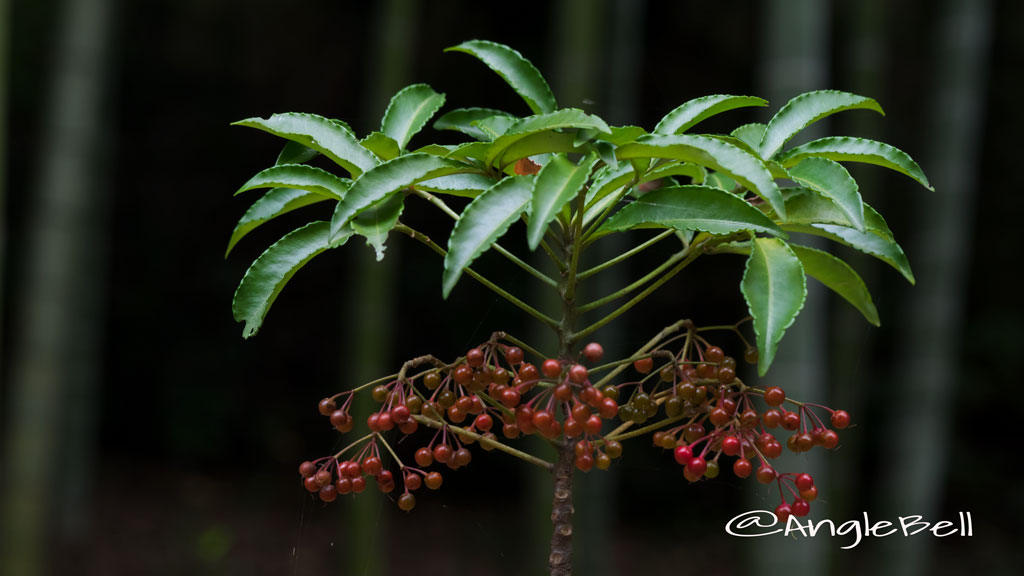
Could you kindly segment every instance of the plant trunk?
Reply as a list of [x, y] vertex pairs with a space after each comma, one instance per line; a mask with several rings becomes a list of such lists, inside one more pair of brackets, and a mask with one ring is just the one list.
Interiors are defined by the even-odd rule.
[[550, 549], [549, 564], [551, 576], [568, 576], [572, 574], [572, 539], [573, 527], [572, 523], [574, 510], [572, 501], [573, 479], [575, 460], [574, 448], [571, 442], [564, 441], [558, 447], [558, 458], [553, 472], [554, 476], [554, 491], [551, 516], [553, 527]]

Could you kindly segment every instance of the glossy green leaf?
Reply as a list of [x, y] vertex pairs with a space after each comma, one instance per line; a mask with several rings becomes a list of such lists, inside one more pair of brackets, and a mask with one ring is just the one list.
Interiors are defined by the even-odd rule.
[[726, 111], [742, 107], [759, 106], [765, 106], [769, 103], [761, 98], [746, 96], [720, 95], [709, 95], [688, 101], [668, 113], [656, 126], [654, 130], [655, 134], [669, 135], [682, 133], [698, 123], [710, 117]]
[[404, 194], [395, 194], [379, 202], [361, 213], [351, 221], [352, 231], [366, 238], [367, 245], [374, 248], [377, 262], [384, 258], [386, 240], [389, 233], [397, 223], [404, 207]]
[[720, 172], [711, 172], [706, 179], [706, 183], [710, 186], [724, 190], [731, 193], [738, 185], [732, 178]]
[[319, 155], [319, 152], [293, 141], [288, 141], [283, 148], [278, 157], [275, 164], [302, 164], [307, 162]]
[[555, 156], [541, 168], [534, 181], [531, 192], [532, 198], [530, 205], [527, 229], [527, 241], [531, 250], [536, 249], [550, 224], [566, 204], [574, 200], [586, 184], [592, 169], [597, 160], [597, 156], [592, 154], [582, 159], [578, 166], [563, 156]]
[[752, 150], [757, 150], [765, 132], [767, 125], [762, 123], [750, 123], [739, 126], [731, 132], [732, 136], [741, 140], [747, 144]]
[[813, 157], [825, 158], [836, 161], [850, 161], [874, 164], [888, 168], [908, 176], [930, 190], [934, 189], [919, 166], [909, 155], [894, 147], [884, 143], [867, 139], [848, 137], [826, 137], [798, 146], [787, 151], [779, 157], [779, 162], [786, 168], [794, 166], [806, 158]]
[[642, 183], [649, 182], [654, 180], [676, 176], [684, 176], [690, 178], [692, 184], [703, 184], [708, 175], [706, 169], [699, 165], [683, 162], [674, 162], [664, 165], [658, 166], [646, 172], [639, 182]]
[[619, 160], [651, 157], [677, 159], [708, 167], [725, 173], [766, 201], [780, 215], [785, 216], [785, 207], [780, 191], [771, 174], [760, 158], [730, 144], [711, 137], [685, 134], [669, 136], [653, 135], [640, 138], [636, 142], [619, 147], [617, 153]]
[[418, 182], [414, 188], [422, 190], [456, 196], [473, 198], [477, 196], [483, 191], [495, 184], [495, 180], [481, 174], [469, 173], [465, 174], [455, 174]]
[[506, 133], [510, 127], [516, 123], [518, 119], [511, 116], [490, 116], [490, 117], [479, 119], [472, 123], [487, 136], [487, 140], [493, 140]]
[[806, 274], [816, 279], [842, 297], [859, 310], [872, 325], [879, 326], [880, 322], [876, 308], [865, 284], [859, 275], [845, 262], [827, 252], [804, 246], [789, 244], [791, 248], [800, 260]]
[[383, 161], [390, 160], [399, 156], [401, 152], [399, 145], [394, 139], [380, 132], [373, 132], [359, 142], [366, 148], [372, 152]]
[[587, 209], [590, 210], [592, 203], [601, 199], [622, 187], [632, 180], [635, 174], [633, 167], [626, 162], [614, 167], [610, 166], [602, 167], [595, 173], [587, 193], [586, 200]]
[[478, 126], [473, 123], [477, 121], [496, 116], [514, 118], [511, 114], [503, 111], [485, 108], [473, 107], [471, 108], [462, 108], [449, 111], [436, 120], [433, 126], [435, 130], [448, 130], [460, 132], [482, 141], [490, 141], [491, 137]]
[[615, 147], [610, 143], [601, 140], [590, 143], [594, 150], [598, 155], [601, 161], [614, 168], [618, 166], [618, 161], [615, 155]]
[[425, 154], [414, 154], [399, 157], [373, 168], [357, 179], [336, 207], [331, 223], [331, 234], [333, 238], [339, 235], [351, 219], [377, 202], [401, 189], [421, 181], [457, 173], [474, 172], [475, 168], [463, 163]]
[[841, 164], [824, 158], [812, 158], [805, 159], [798, 164], [789, 169], [790, 176], [796, 182], [817, 191], [833, 201], [838, 208], [845, 214], [854, 228], [864, 232], [864, 211], [863, 204], [856, 181]]
[[777, 112], [768, 124], [758, 149], [762, 158], [769, 159], [775, 156], [786, 142], [809, 125], [837, 112], [854, 109], [864, 109], [873, 110], [884, 115], [882, 108], [872, 99], [845, 92], [833, 90], [821, 90], [804, 93], [793, 98]]
[[901, 273], [911, 284], [916, 283], [907, 258], [901, 247], [892, 239], [871, 231], [861, 232], [853, 228], [830, 224], [815, 224], [811, 225], [783, 225], [784, 230], [810, 234], [824, 237], [871, 255], [888, 264]]
[[425, 84], [414, 84], [404, 88], [393, 96], [382, 118], [381, 131], [399, 144], [400, 149], [404, 150], [411, 138], [423, 128], [430, 119], [443, 105], [445, 101], [445, 95], [435, 91], [429, 86]]
[[376, 157], [360, 144], [350, 129], [343, 123], [312, 114], [298, 113], [273, 114], [269, 119], [251, 118], [232, 123], [236, 125], [253, 127], [300, 144], [323, 154], [348, 171], [355, 177], [375, 166], [379, 163]]
[[793, 322], [802, 308], [807, 295], [805, 274], [800, 260], [786, 242], [776, 238], [756, 238], [752, 244], [752, 248], [741, 283], [741, 289], [751, 314], [759, 353], [758, 370], [760, 376], [764, 376], [774, 359], [778, 345], [787, 329]]
[[554, 111], [557, 107], [556, 100], [547, 83], [536, 67], [517, 51], [504, 45], [488, 41], [472, 40], [444, 50], [469, 54], [480, 60], [500, 76], [520, 95], [535, 114]]
[[508, 177], [482, 193], [467, 206], [453, 228], [448, 245], [448, 252], [445, 256], [442, 287], [443, 295], [446, 299], [465, 269], [481, 254], [491, 247], [525, 211], [530, 202], [533, 177]]
[[340, 200], [352, 184], [350, 180], [338, 177], [331, 173], [316, 167], [300, 164], [286, 164], [273, 166], [258, 173], [249, 180], [237, 191], [236, 195], [249, 190], [264, 188], [284, 187], [304, 190], [327, 197]]
[[243, 237], [261, 225], [279, 216], [305, 206], [329, 200], [329, 198], [324, 195], [301, 190], [286, 188], [273, 188], [251, 205], [236, 225], [232, 233], [225, 255], [226, 258], [233, 248]]
[[[494, 166], [507, 164], [511, 161], [504, 156], [506, 151], [517, 142], [532, 135], [559, 129], [573, 128], [584, 129], [593, 129], [606, 133], [611, 133], [610, 127], [599, 117], [587, 114], [581, 110], [569, 108], [549, 113], [541, 114], [520, 119], [514, 124], [501, 136], [494, 141], [486, 159], [488, 165]], [[569, 141], [574, 147], [574, 136]]]
[[330, 224], [324, 221], [315, 221], [289, 233], [272, 245], [254, 261], [244, 276], [235, 292], [232, 305], [234, 320], [244, 322], [243, 337], [248, 338], [256, 334], [261, 326], [268, 311], [281, 291], [294, 274], [313, 258], [326, 250], [342, 245], [352, 232], [339, 236], [333, 243], [328, 240]]
[[[515, 141], [502, 152], [495, 166], [499, 167], [504, 170], [512, 165], [519, 159], [543, 154], [562, 153], [585, 153], [591, 145], [586, 143], [581, 147], [574, 146], [574, 134], [558, 132], [545, 131], [528, 135], [521, 139]], [[491, 157], [492, 149], [487, 151], [485, 161]]]
[[629, 143], [634, 141], [641, 136], [647, 135], [647, 131], [641, 127], [629, 125], [625, 126], [614, 126], [610, 127], [612, 133], [608, 134], [598, 133], [597, 138], [604, 141], [609, 142], [617, 146]]
[[608, 232], [638, 228], [665, 227], [680, 230], [699, 230], [717, 234], [726, 234], [742, 230], [747, 230], [781, 236], [785, 235], [781, 229], [761, 212], [738, 197], [713, 187], [694, 185], [655, 189], [625, 206], [601, 225], [599, 232]]

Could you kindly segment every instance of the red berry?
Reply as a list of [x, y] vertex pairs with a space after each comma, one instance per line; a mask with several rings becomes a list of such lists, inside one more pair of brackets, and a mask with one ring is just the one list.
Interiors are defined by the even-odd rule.
[[433, 456], [436, 461], [442, 463], [447, 463], [451, 458], [453, 453], [452, 449], [448, 446], [444, 444], [439, 444], [433, 448]]
[[518, 405], [521, 399], [519, 392], [512, 388], [506, 388], [501, 395], [500, 400], [503, 405], [508, 408], [512, 408]]
[[822, 446], [825, 448], [830, 450], [834, 448], [838, 445], [838, 435], [835, 431], [831, 430], [827, 430], [822, 433]]
[[315, 476], [311, 476], [304, 479], [303, 484], [306, 490], [312, 493], [318, 492], [321, 486], [316, 480]]
[[393, 407], [390, 413], [392, 420], [397, 424], [401, 424], [408, 421], [411, 415], [409, 408], [402, 404], [396, 405], [398, 406]]
[[780, 406], [785, 401], [786, 397], [785, 393], [779, 386], [770, 386], [765, 389], [764, 396], [765, 402], [770, 406]]
[[846, 411], [842, 410], [837, 410], [832, 413], [831, 420], [833, 427], [840, 429], [844, 429], [849, 425], [850, 419], [849, 415]]
[[470, 462], [472, 457], [471, 452], [467, 449], [463, 447], [458, 449], [455, 453], [452, 458], [453, 463], [458, 467], [462, 467], [468, 465]]
[[739, 453], [741, 445], [739, 438], [732, 436], [726, 436], [722, 441], [722, 452], [728, 456], [733, 456]]
[[555, 387], [552, 392], [555, 399], [559, 402], [565, 402], [572, 398], [572, 390], [571, 386], [567, 383], [563, 383], [556, 386]]
[[772, 441], [765, 444], [763, 450], [765, 455], [769, 458], [777, 458], [781, 455], [782, 451], [782, 444], [776, 441]]
[[599, 343], [591, 342], [584, 347], [583, 354], [585, 358], [588, 362], [595, 363], [599, 362], [602, 358], [604, 353], [603, 348]]
[[807, 490], [814, 486], [814, 482], [813, 477], [809, 474], [805, 473], [801, 473], [795, 477], [795, 484], [798, 490], [801, 491]]
[[399, 430], [404, 434], [407, 435], [413, 434], [418, 428], [418, 424], [417, 421], [410, 418], [409, 420], [398, 425]]
[[404, 511], [407, 512], [411, 511], [415, 506], [415, 498], [412, 493], [404, 492], [398, 499], [397, 503], [399, 508]]
[[640, 359], [635, 361], [633, 365], [636, 371], [642, 374], [648, 374], [653, 368], [653, 358], [647, 358]]
[[316, 473], [316, 467], [313, 463], [309, 461], [305, 461], [300, 464], [299, 471], [300, 475], [304, 478], [308, 478]]
[[483, 432], [486, 432], [492, 429], [493, 424], [493, 420], [491, 416], [485, 413], [483, 413], [478, 415], [474, 421], [475, 428]]
[[515, 424], [504, 424], [503, 427], [502, 432], [505, 437], [509, 439], [513, 439], [518, 437], [520, 433], [520, 428]]
[[367, 418], [367, 426], [370, 431], [377, 432], [381, 430], [379, 427], [379, 413], [371, 413]]
[[574, 364], [569, 371], [569, 379], [576, 384], [582, 384], [587, 381], [588, 373], [587, 368], [580, 364]]
[[335, 482], [335, 486], [337, 493], [342, 495], [350, 493], [352, 490], [352, 481], [348, 478], [342, 477]]
[[389, 412], [383, 412], [379, 414], [377, 422], [380, 431], [388, 431], [394, 428], [394, 422]]
[[426, 447], [420, 447], [416, 452], [414, 456], [415, 460], [418, 465], [422, 467], [426, 467], [430, 466], [433, 462], [433, 455], [430, 449]]
[[614, 399], [607, 397], [602, 399], [599, 409], [599, 413], [602, 418], [611, 419], [615, 417], [618, 413], [619, 408], [617, 403]]
[[799, 491], [800, 497], [809, 502], [814, 501], [818, 494], [818, 490], [816, 486], [813, 486], [808, 489]]
[[744, 360], [749, 364], [757, 364], [759, 357], [758, 349], [755, 347], [748, 347], [744, 352]]
[[718, 375], [718, 380], [723, 384], [729, 384], [734, 381], [736, 376], [735, 369], [723, 366], [719, 368]]
[[591, 416], [592, 412], [590, 408], [584, 404], [577, 404], [571, 408], [571, 414], [572, 418], [578, 421], [583, 422]]
[[717, 364], [722, 362], [725, 357], [723, 350], [719, 347], [715, 346], [709, 346], [705, 351], [704, 358], [709, 362]]
[[723, 426], [730, 421], [730, 417], [727, 411], [721, 407], [717, 407], [712, 409], [709, 415], [709, 420], [714, 426], [719, 427]]
[[328, 484], [319, 489], [319, 498], [324, 502], [331, 502], [335, 500], [337, 496], [337, 492], [336, 487], [332, 484]]
[[382, 463], [380, 459], [374, 456], [370, 456], [363, 460], [362, 469], [366, 474], [375, 476], [381, 473], [382, 469]]
[[539, 379], [539, 373], [535, 365], [525, 363], [520, 366], [518, 375], [522, 382], [527, 384], [535, 382]]
[[365, 480], [362, 476], [359, 476], [350, 480], [351, 484], [351, 492], [356, 494], [360, 493], [364, 490], [366, 485]]
[[785, 430], [792, 431], [796, 430], [800, 424], [800, 415], [796, 412], [787, 412], [782, 416], [782, 426]]
[[584, 472], [587, 472], [593, 468], [594, 463], [594, 459], [592, 455], [588, 454], [584, 454], [576, 457], [575, 464], [578, 469]]
[[545, 377], [552, 379], [557, 378], [561, 373], [561, 364], [556, 359], [547, 359], [542, 364], [541, 370]]
[[337, 408], [335, 403], [333, 399], [329, 398], [324, 398], [319, 402], [318, 409], [320, 414], [326, 416], [330, 416]]
[[677, 446], [674, 450], [674, 457], [676, 461], [679, 465], [685, 466], [693, 457], [692, 449], [688, 446]]
[[771, 482], [776, 479], [776, 474], [775, 469], [763, 463], [757, 470], [757, 481], [763, 484], [767, 484]]
[[702, 476], [705, 472], [707, 468], [707, 464], [704, 458], [698, 456], [689, 460], [686, 464], [686, 470], [692, 475], [698, 477]]
[[522, 363], [524, 356], [523, 350], [521, 348], [513, 346], [506, 349], [505, 353], [505, 357], [507, 362], [512, 365], [516, 365]]
[[478, 348], [473, 348], [466, 353], [466, 360], [469, 366], [476, 368], [483, 366], [485, 356], [483, 351]]
[[775, 514], [779, 521], [783, 522], [787, 521], [789, 517], [793, 514], [793, 510], [791, 508], [787, 503], [783, 502], [775, 509]]
[[573, 439], [583, 433], [583, 425], [579, 421], [571, 417], [565, 420], [564, 425], [564, 431], [566, 436]]
[[532, 424], [539, 430], [543, 432], [549, 428], [553, 420], [552, 414], [546, 410], [538, 410], [532, 414]]
[[798, 498], [793, 501], [792, 507], [792, 514], [798, 517], [806, 516], [809, 512], [810, 508], [810, 504], [805, 500]]
[[423, 383], [428, 389], [433, 390], [439, 387], [442, 381], [440, 374], [437, 372], [430, 372], [425, 374], [423, 378]]
[[439, 489], [442, 484], [443, 479], [442, 475], [438, 472], [431, 472], [424, 478], [424, 482], [428, 489], [435, 490]]
[[776, 428], [781, 423], [782, 415], [780, 411], [775, 409], [768, 409], [763, 415], [762, 420], [766, 428]]
[[752, 465], [749, 460], [743, 459], [739, 459], [734, 462], [733, 467], [733, 471], [736, 476], [740, 478], [746, 478], [751, 474], [752, 470]]
[[601, 417], [597, 415], [593, 415], [587, 419], [584, 425], [585, 431], [589, 434], [595, 435], [600, 434], [602, 423]]

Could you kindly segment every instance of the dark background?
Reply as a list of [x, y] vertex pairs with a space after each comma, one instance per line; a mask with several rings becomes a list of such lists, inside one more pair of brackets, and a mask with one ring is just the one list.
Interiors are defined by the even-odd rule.
[[[771, 99], [769, 110], [736, 110], [700, 125], [703, 132], [726, 132], [745, 122], [764, 121], [789, 98], [805, 89], [836, 88], [872, 96], [886, 108], [886, 118], [859, 111], [838, 115], [815, 130], [881, 139], [909, 152], [931, 178], [935, 193], [883, 168], [852, 166], [865, 199], [884, 214], [915, 268], [916, 288], [888, 267], [845, 251], [875, 294], [883, 326], [872, 329], [842, 301], [815, 289], [768, 379], [808, 399], [851, 410], [855, 422], [838, 450], [794, 459], [816, 472], [823, 495], [811, 518], [895, 520], [901, 514], [956, 520], [957, 511], [972, 511], [974, 537], [869, 539], [850, 551], [848, 538], [742, 540], [725, 535], [722, 525], [740, 511], [774, 505], [774, 495], [729, 475], [690, 487], [669, 455], [635, 439], [609, 473], [592, 472], [578, 483], [576, 561], [579, 574], [737, 574], [772, 573], [1011, 574], [1024, 568], [1018, 543], [1023, 499], [1016, 470], [1018, 326], [1024, 315], [1016, 288], [1016, 172], [1020, 154], [1024, 3], [1007, 1], [685, 2], [627, 0], [491, 3], [473, 2], [208, 1], [6, 0], [0, 3], [0, 124], [2, 221], [0, 412], [0, 574], [15, 576], [55, 573], [96, 574], [537, 574], [546, 566], [550, 488], [544, 475], [498, 454], [477, 451], [472, 466], [447, 476], [441, 492], [424, 494], [411, 515], [370, 492], [325, 506], [305, 494], [294, 471], [301, 460], [326, 453], [342, 442], [315, 412], [319, 398], [393, 371], [402, 360], [425, 352], [454, 357], [498, 329], [529, 336], [537, 330], [511, 307], [466, 279], [446, 303], [439, 298], [440, 261], [423, 247], [393, 234], [383, 263], [359, 239], [312, 262], [287, 286], [258, 336], [245, 342], [230, 315], [231, 295], [248, 264], [272, 241], [319, 212], [312, 207], [263, 227], [222, 258], [231, 228], [254, 196], [232, 198], [239, 184], [274, 161], [281, 142], [229, 122], [284, 111], [307, 111], [347, 120], [360, 135], [376, 129], [390, 95], [406, 84], [424, 81], [448, 96], [446, 107], [483, 106], [529, 113], [511, 89], [477, 61], [442, 49], [476, 37], [517, 47], [546, 74], [562, 106], [582, 107], [616, 124], [653, 125], [680, 102], [710, 93], [755, 94]], [[728, 324], [745, 314], [738, 288], [742, 260], [725, 258], [701, 262], [597, 335], [612, 355], [626, 355], [675, 318]], [[478, 266], [528, 298], [540, 290], [491, 255]], [[594, 294], [607, 292], [657, 264], [653, 254], [611, 271]], [[443, 239], [445, 229], [424, 203], [409, 202], [402, 219]], [[427, 129], [412, 144], [458, 140]], [[721, 343], [741, 355], [739, 343], [724, 336]]]

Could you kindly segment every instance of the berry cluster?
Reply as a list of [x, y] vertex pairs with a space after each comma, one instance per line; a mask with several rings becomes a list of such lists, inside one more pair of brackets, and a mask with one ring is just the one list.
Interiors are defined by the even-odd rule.
[[[306, 489], [330, 503], [339, 495], [364, 491], [367, 476], [373, 477], [382, 493], [394, 492], [396, 474], [384, 468], [378, 446], [385, 447], [399, 468], [404, 488], [397, 505], [407, 511], [415, 506], [413, 492], [425, 484], [432, 490], [441, 487], [442, 474], [425, 470], [436, 464], [455, 470], [472, 462], [469, 446], [477, 442], [485, 450], [497, 449], [547, 467], [548, 463], [518, 451], [497, 438], [497, 426], [505, 441], [535, 433], [553, 441], [573, 443], [576, 469], [586, 472], [595, 467], [606, 470], [622, 453], [621, 440], [650, 433], [655, 446], [672, 450], [687, 481], [717, 477], [723, 456], [736, 458], [731, 465], [736, 477], [750, 477], [757, 462], [756, 478], [763, 483], [777, 482], [783, 501], [775, 511], [780, 518], [805, 515], [818, 490], [809, 474], [778, 473], [769, 461], [782, 455], [782, 443], [769, 431], [780, 427], [791, 433], [785, 445], [794, 452], [804, 452], [818, 445], [830, 450], [838, 444], [837, 430], [849, 425], [848, 413], [788, 399], [781, 387], [749, 388], [736, 375], [737, 361], [703, 338], [692, 324], [685, 333], [625, 360], [597, 366], [604, 354], [600, 343], [587, 344], [577, 358], [546, 358], [537, 365], [526, 361], [523, 348], [500, 332], [449, 365], [429, 355], [406, 362], [400, 373], [320, 401], [318, 409], [340, 433], [353, 430], [353, 419], [349, 411], [354, 393], [368, 388], [380, 407], [366, 419], [370, 433], [334, 455], [302, 464], [300, 471]], [[404, 465], [382, 434], [397, 428], [402, 435], [413, 435], [422, 425], [436, 430], [430, 441], [414, 451], [415, 467]], [[639, 381], [602, 385], [630, 365], [643, 376]], [[743, 358], [750, 363], [757, 362], [757, 349], [748, 345]], [[590, 373], [614, 369], [611, 374], [595, 385]], [[681, 350], [671, 351], [665, 346], [685, 337]], [[830, 412], [830, 429], [814, 409]], [[621, 425], [606, 431], [605, 420], [620, 419]], [[361, 447], [356, 457], [346, 458], [343, 454]], [[425, 366], [425, 371], [410, 375], [406, 373]], [[791, 503], [785, 498], [784, 489], [791, 493]], [[631, 430], [653, 419], [653, 423]]]
[[[836, 430], [849, 426], [849, 415], [844, 411], [788, 399], [781, 387], [771, 386], [764, 389], [749, 387], [736, 377], [736, 360], [699, 337], [690, 339], [678, 355], [661, 350], [634, 362], [634, 370], [647, 376], [639, 382], [625, 383], [619, 387], [636, 386], [636, 390], [621, 411], [622, 416], [641, 423], [657, 414], [659, 404], [664, 406], [666, 421], [676, 425], [653, 432], [652, 439], [655, 446], [672, 450], [676, 461], [684, 468], [684, 477], [691, 482], [719, 475], [721, 456], [733, 457], [732, 470], [737, 477], [746, 478], [755, 472], [752, 460], [757, 461], [756, 479], [763, 484], [777, 482], [782, 500], [776, 510], [777, 516], [784, 521], [789, 515], [804, 516], [809, 512], [809, 503], [817, 498], [817, 489], [810, 474], [778, 473], [769, 461], [782, 455], [783, 446], [769, 430], [779, 428], [793, 433], [786, 441], [786, 446], [794, 453], [805, 452], [816, 446], [832, 449], [839, 443]], [[830, 412], [831, 430], [813, 409], [814, 408]], [[748, 347], [743, 357], [752, 364], [757, 361], [756, 349]], [[669, 360], [655, 372], [654, 357], [665, 357]], [[651, 392], [645, 392], [646, 381], [656, 377]], [[787, 401], [796, 407], [792, 412], [782, 406]], [[786, 502], [784, 487], [792, 497], [792, 504]], [[760, 411], [758, 405], [762, 400], [766, 407]]]

